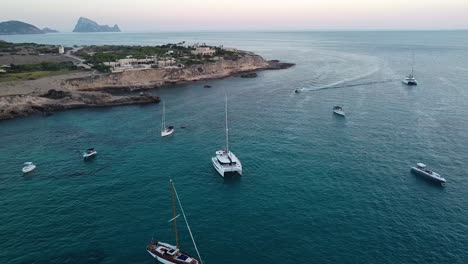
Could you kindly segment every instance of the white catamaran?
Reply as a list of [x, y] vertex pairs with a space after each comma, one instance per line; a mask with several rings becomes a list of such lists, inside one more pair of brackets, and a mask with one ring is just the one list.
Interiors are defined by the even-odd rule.
[[230, 151], [229, 146], [229, 139], [228, 116], [228, 109], [227, 94], [225, 97], [225, 116], [226, 138], [226, 150], [219, 150], [215, 152], [216, 157], [212, 157], [212, 162], [214, 167], [223, 178], [225, 173], [232, 172], [236, 172], [240, 175], [242, 175], [242, 166], [240, 161], [235, 155], [235, 154]]
[[414, 54], [413, 52], [413, 57], [412, 64], [411, 73], [402, 80], [403, 83], [410, 86], [413, 86], [418, 84], [417, 80], [414, 77]]
[[[147, 252], [161, 263], [166, 264], [202, 264], [202, 260], [195, 242], [190, 228], [182, 206], [173, 182], [174, 181], [170, 180], [170, 184], [171, 188], [172, 196], [173, 218], [169, 222], [173, 221], [175, 235], [176, 245], [171, 245], [167, 243], [156, 241], [153, 239], [147, 247]], [[186, 253], [179, 250], [179, 245], [177, 225], [177, 218], [181, 215], [176, 215], [176, 209], [175, 200], [177, 199], [180, 208], [188, 230], [197, 254], [199, 260], [192, 256]]]
[[162, 119], [161, 132], [161, 136], [164, 137], [168, 136], [174, 133], [174, 126], [166, 126], [165, 119], [165, 103], [163, 100], [163, 110]]

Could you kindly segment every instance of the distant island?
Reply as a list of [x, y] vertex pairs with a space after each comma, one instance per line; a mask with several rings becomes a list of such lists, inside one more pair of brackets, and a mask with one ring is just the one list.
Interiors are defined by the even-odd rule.
[[45, 33], [59, 33], [59, 31], [52, 29], [51, 29], [47, 27], [46, 27], [41, 30]]
[[184, 42], [154, 46], [132, 46], [114, 45], [61, 47], [63, 46], [28, 43], [11, 43], [0, 40], [0, 120], [36, 114], [48, 115], [55, 111], [75, 108], [113, 106], [117, 105], [158, 103], [161, 98], [142, 92], [146, 90], [177, 84], [235, 76], [247, 78], [256, 78], [255, 71], [274, 69], [284, 69], [295, 65], [274, 60], [267, 60], [251, 52], [219, 46], [209, 46], [205, 44], [188, 45]]
[[91, 20], [87, 18], [81, 17], [78, 20], [73, 32], [122, 32], [116, 23], [113, 27], [111, 27], [107, 25], [100, 25], [94, 21]]
[[42, 30], [35, 26], [24, 22], [11, 20], [13, 21], [10, 21], [0, 22], [0, 35], [6, 35], [27, 34], [38, 34], [53, 33], [58, 32], [58, 31], [47, 28], [42, 29]]

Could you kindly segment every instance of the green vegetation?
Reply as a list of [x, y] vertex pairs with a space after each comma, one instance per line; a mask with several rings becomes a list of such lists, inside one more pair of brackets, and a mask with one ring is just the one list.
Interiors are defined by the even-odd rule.
[[16, 81], [33, 80], [45, 77], [67, 74], [71, 73], [71, 71], [67, 70], [61, 70], [59, 71], [37, 71], [33, 72], [13, 73], [0, 73], [0, 82], [12, 81]]
[[31, 64], [19, 65], [11, 64], [10, 66], [7, 70], [8, 73], [20, 73], [31, 72], [52, 71], [72, 70], [76, 70], [78, 68], [71, 62], [63, 62], [57, 63], [45, 62], [41, 62], [43, 63], [35, 64]]
[[39, 44], [31, 43], [12, 43], [1, 41], [0, 42], [0, 54], [8, 55], [23, 54], [37, 55], [38, 54], [56, 54], [58, 51], [58, 46], [52, 45]]
[[0, 82], [10, 81], [27, 80], [33, 80], [45, 77], [58, 75], [65, 74], [69, 73], [78, 68], [71, 62], [52, 63], [48, 62], [43, 62], [38, 64], [31, 64], [19, 65], [11, 64], [9, 68], [3, 68], [8, 72], [4, 73], [0, 73]]

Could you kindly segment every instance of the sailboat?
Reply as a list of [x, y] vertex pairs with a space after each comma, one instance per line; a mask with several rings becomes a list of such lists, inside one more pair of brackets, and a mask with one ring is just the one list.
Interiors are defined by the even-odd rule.
[[413, 86], [418, 84], [417, 80], [414, 77], [414, 54], [413, 52], [413, 57], [411, 73], [406, 77], [402, 80], [403, 83], [407, 85]]
[[240, 161], [235, 155], [235, 154], [230, 151], [229, 146], [229, 139], [228, 116], [228, 109], [227, 94], [225, 97], [225, 116], [226, 138], [226, 150], [219, 150], [215, 152], [216, 157], [212, 157], [212, 162], [214, 167], [223, 178], [227, 172], [232, 172], [237, 173], [242, 176], [242, 166]]
[[[166, 264], [202, 264], [202, 260], [195, 242], [190, 228], [182, 206], [173, 182], [171, 179], [170, 183], [172, 195], [172, 200], [173, 218], [168, 222], [173, 222], [176, 244], [175, 246], [167, 243], [162, 242], [158, 242], [153, 239], [147, 247], [147, 252], [161, 263]], [[181, 215], [176, 215], [176, 207], [175, 202], [176, 198], [180, 208], [188, 230], [196, 251], [198, 256], [199, 261], [194, 257], [186, 253], [179, 250], [179, 245], [177, 225], [177, 218]]]
[[161, 132], [161, 136], [164, 137], [168, 136], [174, 133], [174, 126], [166, 126], [165, 119], [165, 103], [163, 100], [163, 108], [162, 121]]

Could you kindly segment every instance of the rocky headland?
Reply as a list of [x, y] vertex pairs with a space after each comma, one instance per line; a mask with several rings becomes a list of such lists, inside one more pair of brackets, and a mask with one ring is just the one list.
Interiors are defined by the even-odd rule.
[[70, 79], [64, 82], [64, 87], [71, 90], [86, 91], [105, 91], [109, 92], [122, 90], [129, 91], [143, 90], [161, 87], [170, 84], [178, 84], [203, 80], [215, 79], [219, 79], [237, 75], [243, 73], [247, 73], [251, 75], [256, 71], [283, 69], [293, 66], [295, 64], [280, 62], [276, 60], [270, 61], [266, 61], [260, 56], [249, 53], [235, 60], [220, 60], [216, 62], [181, 67], [165, 68], [147, 69], [135, 71], [128, 71]]
[[[250, 52], [236, 50], [227, 52], [219, 48], [210, 56], [194, 55], [191, 48], [179, 48], [179, 54], [170, 54], [174, 58], [169, 65], [167, 60], [161, 61], [152, 60], [152, 66], [143, 69], [136, 67], [121, 71], [110, 71], [106, 64], [96, 60], [94, 50], [104, 48], [99, 46], [92, 46], [92, 52], [79, 50], [82, 53], [75, 53], [77, 60], [83, 57], [94, 63], [91, 70], [65, 68], [65, 74], [53, 75], [37, 79], [31, 78], [9, 81], [13, 77], [21, 77], [22, 71], [28, 71], [32, 69], [42, 72], [46, 69], [53, 69], [59, 66], [63, 67], [68, 66], [62, 63], [53, 62], [37, 64], [29, 64], [6, 68], [7, 72], [0, 76], [0, 120], [37, 114], [48, 115], [55, 111], [88, 107], [100, 107], [133, 104], [143, 104], [158, 103], [161, 98], [144, 93], [121, 93], [132, 91], [147, 90], [164, 86], [204, 80], [217, 79], [244, 75], [250, 77], [256, 76], [257, 71], [289, 68], [295, 64], [285, 63], [275, 60], [268, 61], [257, 55]], [[166, 48], [155, 47], [168, 56], [168, 51], [178, 48], [173, 45]], [[43, 49], [48, 47], [28, 47], [32, 53], [37, 49]], [[120, 60], [120, 62], [135, 62], [135, 58]], [[122, 47], [109, 47], [113, 49], [122, 49]], [[64, 71], [61, 67], [57, 73], [58, 74]], [[4, 49], [12, 49], [9, 45]], [[116, 65], [112, 70], [119, 69]], [[138, 51], [139, 47], [132, 47]], [[27, 50], [21, 46], [23, 51]]]

